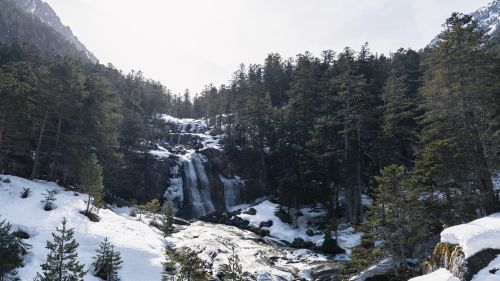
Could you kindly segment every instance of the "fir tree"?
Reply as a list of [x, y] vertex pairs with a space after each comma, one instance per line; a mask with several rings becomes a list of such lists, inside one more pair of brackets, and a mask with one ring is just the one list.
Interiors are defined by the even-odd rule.
[[167, 200], [164, 205], [164, 210], [162, 215], [160, 219], [161, 219], [161, 230], [163, 234], [165, 237], [173, 233], [174, 228], [173, 223], [174, 225], [174, 213], [172, 203], [170, 200]]
[[85, 214], [89, 215], [91, 211], [91, 206], [92, 196], [94, 199], [94, 204], [99, 207], [102, 203], [103, 197], [103, 182], [102, 167], [99, 163], [96, 156], [93, 152], [89, 157], [89, 158], [85, 160], [81, 169], [80, 176], [80, 187], [82, 191], [88, 193], [88, 199]]
[[18, 238], [12, 233], [12, 225], [4, 220], [0, 221], [0, 281], [11, 280], [15, 280], [17, 273], [16, 269], [23, 265], [23, 259], [22, 257], [30, 246], [22, 241]]
[[151, 214], [153, 214], [153, 218], [155, 221], [156, 217], [156, 213], [159, 211], [160, 207], [160, 203], [159, 200], [155, 198], [148, 202], [144, 205], [145, 210]]
[[95, 275], [96, 276], [108, 281], [119, 281], [118, 275], [118, 271], [121, 267], [122, 261], [120, 253], [114, 249], [114, 245], [110, 243], [107, 237], [100, 243], [99, 247], [100, 248], [96, 250], [97, 254], [94, 258], [95, 262], [93, 263]]
[[222, 265], [220, 270], [224, 275], [224, 280], [231, 281], [243, 281], [243, 272], [242, 267], [239, 256], [237, 255], [235, 246], [231, 244], [231, 254], [228, 258], [228, 263]]
[[62, 228], [56, 228], [57, 233], [52, 233], [53, 241], [47, 241], [46, 248], [50, 251], [48, 255], [45, 263], [41, 265], [42, 273], [37, 275], [38, 281], [82, 281], [87, 272], [84, 269], [84, 265], [80, 264], [77, 258], [78, 258], [77, 249], [79, 245], [73, 237], [74, 235], [74, 229], [70, 228], [67, 228], [67, 221], [65, 217], [62, 222]]
[[55, 196], [56, 192], [55, 190], [46, 190], [46, 193], [42, 193], [45, 199], [41, 201], [44, 205], [44, 209], [45, 211], [49, 211], [53, 209], [54, 201], [56, 200]]
[[186, 249], [175, 258], [180, 265], [180, 269], [177, 277], [179, 281], [204, 281], [208, 280], [207, 275], [204, 269], [204, 265], [202, 259], [198, 258], [197, 253], [190, 249]]

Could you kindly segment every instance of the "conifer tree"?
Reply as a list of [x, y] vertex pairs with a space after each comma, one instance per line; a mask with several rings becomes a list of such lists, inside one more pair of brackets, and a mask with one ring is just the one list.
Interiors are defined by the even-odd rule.
[[56, 200], [55, 196], [56, 192], [55, 190], [46, 190], [46, 193], [41, 194], [43, 195], [45, 199], [41, 201], [44, 205], [44, 209], [45, 211], [49, 211], [53, 209], [54, 201]]
[[204, 265], [202, 260], [197, 256], [197, 253], [190, 249], [186, 249], [176, 257], [177, 260], [180, 265], [180, 269], [177, 277], [179, 281], [204, 281], [208, 280], [207, 275], [204, 269]]
[[38, 281], [82, 281], [87, 272], [84, 269], [84, 265], [80, 264], [77, 258], [78, 258], [77, 249], [79, 245], [73, 237], [74, 235], [74, 228], [67, 228], [67, 221], [65, 217], [62, 222], [62, 227], [56, 227], [56, 233], [52, 233], [53, 241], [47, 241], [46, 249], [50, 250], [45, 263], [41, 265], [42, 273], [37, 275]]
[[91, 203], [93, 197], [94, 199], [94, 204], [99, 207], [103, 202], [103, 182], [102, 167], [99, 163], [98, 159], [94, 153], [91, 153], [89, 158], [85, 160], [82, 166], [80, 174], [80, 187], [82, 191], [88, 193], [88, 199], [85, 214], [90, 214], [91, 210]]
[[224, 280], [231, 281], [243, 281], [243, 272], [242, 267], [239, 256], [237, 255], [235, 246], [231, 244], [231, 254], [228, 258], [228, 263], [221, 266], [221, 271], [224, 275]]
[[108, 238], [106, 237], [103, 242], [100, 243], [99, 247], [100, 248], [96, 250], [97, 254], [94, 258], [94, 263], [93, 263], [95, 275], [105, 280], [110, 281], [119, 281], [118, 275], [118, 271], [121, 267], [122, 261], [120, 253], [114, 249], [114, 245], [110, 243]]
[[174, 229], [173, 223], [174, 225], [174, 213], [172, 203], [170, 200], [167, 200], [164, 205], [164, 209], [163, 213], [161, 217], [161, 230], [165, 236], [171, 235]]
[[154, 199], [153, 199], [149, 202], [147, 202], [144, 206], [145, 210], [151, 214], [153, 214], [153, 219], [156, 219], [156, 213], [159, 211], [160, 207], [160, 203], [158, 199], [156, 198]]
[[22, 241], [18, 238], [12, 233], [12, 225], [4, 220], [0, 221], [0, 281], [15, 280], [17, 273], [16, 269], [23, 265], [23, 259], [22, 257], [30, 246]]

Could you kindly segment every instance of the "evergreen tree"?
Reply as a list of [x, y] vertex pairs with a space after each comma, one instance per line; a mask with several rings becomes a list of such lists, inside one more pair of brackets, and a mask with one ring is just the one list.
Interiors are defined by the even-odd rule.
[[23, 256], [30, 247], [31, 246], [25, 243], [15, 236], [12, 232], [12, 225], [4, 220], [0, 221], [0, 222], [0, 281], [15, 280], [17, 273], [16, 269], [23, 265]]
[[91, 210], [91, 203], [93, 197], [95, 206], [101, 206], [103, 203], [103, 182], [102, 167], [99, 163], [98, 159], [93, 152], [84, 162], [81, 169], [80, 176], [80, 189], [84, 192], [88, 193], [88, 199], [85, 214], [90, 214]]
[[144, 206], [145, 210], [151, 214], [153, 214], [153, 219], [156, 219], [156, 214], [159, 210], [160, 208], [160, 204], [159, 200], [155, 198], [156, 199], [152, 199], [149, 203], [148, 201]]
[[49, 211], [53, 209], [54, 201], [56, 200], [55, 196], [56, 194], [56, 190], [47, 190], [46, 188], [46, 193], [42, 193], [45, 199], [41, 201], [44, 205], [44, 209], [45, 211]]
[[179, 272], [177, 276], [177, 280], [182, 281], [204, 281], [208, 280], [207, 275], [204, 269], [204, 265], [202, 259], [198, 258], [197, 253], [190, 249], [185, 249], [182, 253], [178, 254], [176, 258], [177, 262], [180, 264], [180, 268]]
[[161, 230], [163, 234], [165, 237], [173, 233], [174, 228], [173, 223], [174, 225], [174, 212], [171, 200], [167, 200], [164, 204], [164, 209], [163, 213], [161, 217]]
[[243, 281], [243, 272], [242, 267], [239, 256], [237, 255], [235, 246], [231, 244], [231, 254], [228, 258], [228, 263], [222, 265], [220, 270], [223, 274], [224, 278], [223, 280], [232, 281]]
[[110, 243], [107, 237], [100, 243], [99, 247], [100, 248], [96, 250], [97, 254], [94, 258], [94, 263], [93, 263], [95, 275], [96, 276], [108, 281], [119, 281], [118, 275], [118, 271], [121, 267], [122, 261], [120, 253], [114, 249], [114, 245]]
[[47, 241], [46, 249], [50, 250], [45, 263], [41, 265], [42, 270], [42, 274], [37, 274], [38, 281], [82, 281], [87, 272], [83, 269], [84, 265], [80, 264], [77, 259], [78, 255], [76, 251], [79, 245], [73, 237], [74, 235], [74, 229], [70, 228], [67, 228], [67, 221], [65, 217], [62, 222], [62, 228], [56, 228], [57, 233], [52, 233], [53, 241]]
[[[431, 147], [427, 152], [434, 151], [441, 153], [436, 148], [440, 147], [448, 150], [449, 155], [457, 156], [457, 162], [452, 163], [447, 159], [442, 162], [434, 163], [431, 167], [442, 167], [441, 173], [446, 174], [445, 178], [432, 177], [433, 182], [437, 188], [443, 191], [451, 184], [463, 194], [469, 195], [477, 190], [478, 205], [483, 214], [488, 214], [498, 209], [498, 203], [495, 199], [491, 177], [496, 156], [489, 152], [498, 150], [494, 147], [498, 142], [498, 107], [498, 100], [496, 86], [498, 75], [493, 71], [492, 62], [483, 48], [486, 38], [485, 31], [481, 29], [471, 16], [455, 13], [446, 21], [445, 29], [439, 36], [439, 41], [424, 60], [425, 71], [422, 92], [424, 99], [423, 108], [425, 112], [421, 124], [423, 128], [422, 139], [424, 146]], [[439, 159], [428, 154], [428, 158]], [[446, 143], [446, 147], [439, 145]]]

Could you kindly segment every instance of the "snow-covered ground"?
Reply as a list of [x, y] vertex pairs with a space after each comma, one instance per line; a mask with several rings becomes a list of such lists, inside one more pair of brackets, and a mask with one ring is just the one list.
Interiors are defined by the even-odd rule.
[[448, 270], [444, 269], [440, 269], [430, 274], [429, 274], [410, 279], [410, 281], [459, 281], [459, 279], [453, 276]]
[[[500, 213], [496, 213], [464, 224], [453, 226], [442, 231], [441, 236], [441, 242], [446, 242], [459, 245], [462, 247], [465, 257], [468, 258], [486, 249], [500, 249]], [[497, 256], [490, 264], [473, 277], [472, 281], [487, 281], [500, 280], [500, 256]], [[411, 279], [411, 281], [420, 281], [427, 280], [438, 281], [459, 280], [452, 276], [450, 272], [444, 269], [441, 269], [433, 273], [416, 278]]]
[[[285, 223], [275, 215], [275, 211], [281, 206], [268, 200], [264, 200], [256, 205], [252, 206], [256, 211], [255, 215], [248, 214], [248, 208], [244, 209], [242, 213], [237, 216], [249, 221], [251, 226], [259, 227], [261, 223], [271, 221], [273, 222], [271, 227], [263, 227], [263, 229], [269, 230], [270, 236], [282, 240], [292, 243], [295, 238], [301, 238], [306, 241], [310, 241], [319, 246], [323, 243], [324, 234], [319, 232], [314, 228], [308, 225], [309, 222], [313, 221], [319, 217], [325, 216], [325, 211], [311, 208], [303, 208], [300, 210], [303, 215], [298, 217], [296, 225]], [[350, 254], [350, 249], [359, 245], [361, 241], [362, 233], [356, 232], [352, 227], [345, 227], [338, 231], [338, 236], [337, 240], [340, 247], [346, 250], [347, 254]], [[348, 259], [347, 255], [337, 255], [336, 259], [343, 260]], [[314, 235], [310, 236], [306, 233], [308, 229], [313, 231]], [[331, 236], [335, 237], [333, 232]]]
[[[86, 195], [65, 190], [56, 184], [47, 182], [36, 182], [17, 177], [0, 175], [2, 179], [9, 178], [11, 183], [0, 183], [0, 219], [5, 219], [13, 225], [15, 230], [20, 229], [28, 233], [31, 237], [26, 241], [33, 246], [25, 258], [26, 265], [18, 271], [22, 281], [33, 280], [37, 272], [41, 272], [40, 264], [45, 262], [48, 251], [45, 247], [46, 241], [52, 239], [51, 234], [60, 225], [63, 218], [67, 218], [69, 227], [75, 228], [75, 238], [80, 245], [78, 249], [78, 259], [84, 264], [86, 269], [90, 269], [96, 249], [101, 241], [107, 236], [121, 253], [123, 260], [123, 267], [118, 274], [123, 281], [152, 280], [160, 280], [163, 259], [163, 242], [161, 234], [156, 230], [141, 222], [126, 219], [110, 210], [100, 210], [99, 215], [101, 222], [92, 222], [78, 212], [85, 209]], [[55, 209], [51, 211], [44, 211], [41, 201], [47, 190], [57, 190]], [[20, 195], [23, 187], [31, 188], [32, 192], [28, 198], [21, 200]], [[100, 280], [88, 273], [84, 281], [95, 281]]]
[[[335, 262], [322, 255], [303, 249], [294, 249], [277, 246], [271, 239], [263, 238], [251, 232], [229, 226], [200, 222], [196, 222], [188, 226], [178, 226], [182, 230], [165, 239], [158, 230], [148, 225], [146, 218], [143, 222], [137, 221], [137, 217], [131, 217], [129, 208], [103, 209], [99, 211], [100, 222], [92, 222], [78, 212], [85, 208], [86, 195], [66, 190], [54, 183], [39, 181], [32, 181], [14, 176], [0, 175], [2, 179], [9, 179], [10, 183], [0, 182], [0, 219], [5, 219], [13, 225], [15, 230], [19, 229], [28, 233], [31, 237], [26, 241], [33, 246], [25, 257], [25, 266], [18, 271], [22, 281], [33, 280], [37, 272], [41, 271], [40, 265], [45, 261], [48, 252], [45, 248], [46, 241], [51, 239], [51, 233], [60, 225], [63, 218], [67, 218], [69, 227], [75, 228], [75, 238], [80, 245], [78, 249], [78, 260], [85, 265], [85, 269], [90, 269], [98, 244], [107, 236], [122, 255], [123, 263], [119, 275], [122, 281], [154, 281], [161, 280], [162, 264], [164, 260], [164, 245], [170, 245], [176, 249], [188, 247], [198, 251], [199, 257], [206, 261], [208, 267], [215, 274], [220, 265], [227, 262], [230, 246], [234, 245], [242, 263], [243, 269], [251, 274], [258, 280], [294, 280], [301, 278], [312, 280], [312, 274], [316, 267], [335, 266]], [[45, 212], [41, 201], [47, 189], [57, 191], [54, 210]], [[29, 188], [33, 191], [27, 199], [19, 198], [24, 187]], [[101, 280], [88, 273], [84, 281], [96, 281]], [[262, 219], [269, 219], [262, 215]]]

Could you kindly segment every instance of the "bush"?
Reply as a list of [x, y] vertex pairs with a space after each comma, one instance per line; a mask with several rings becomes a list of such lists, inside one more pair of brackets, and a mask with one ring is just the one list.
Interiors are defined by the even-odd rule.
[[29, 188], [23, 188], [23, 192], [22, 190], [20, 197], [24, 199], [24, 198], [28, 198], [31, 192], [31, 189]]

